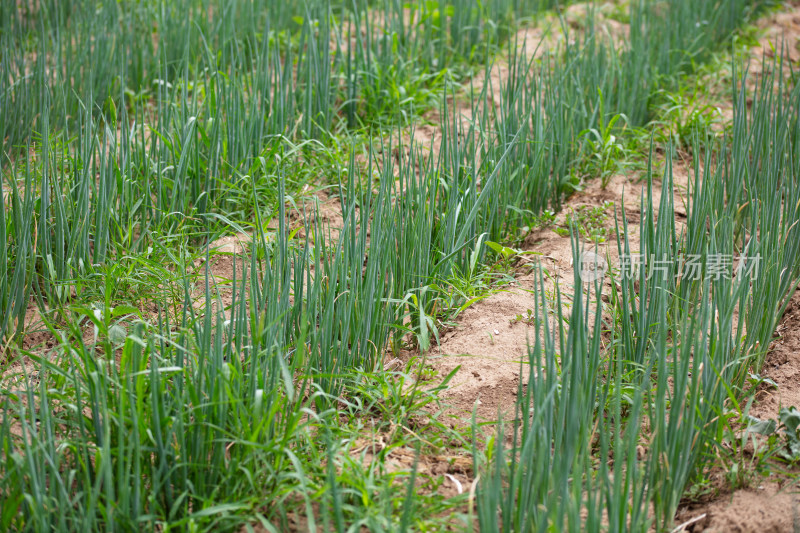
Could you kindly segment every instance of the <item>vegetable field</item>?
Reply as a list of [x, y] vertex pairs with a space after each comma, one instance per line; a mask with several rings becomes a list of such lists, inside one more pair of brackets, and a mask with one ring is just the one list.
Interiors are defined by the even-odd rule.
[[768, 0], [620, 0], [584, 3], [552, 0], [2, 0], [0, 12], [0, 531], [374, 532], [417, 531], [549, 532], [797, 531], [800, 526], [800, 196], [800, 4]]

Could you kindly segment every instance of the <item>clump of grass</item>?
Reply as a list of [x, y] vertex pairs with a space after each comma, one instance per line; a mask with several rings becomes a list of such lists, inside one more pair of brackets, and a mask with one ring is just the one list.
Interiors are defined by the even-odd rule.
[[567, 224], [575, 226], [580, 234], [583, 238], [596, 244], [601, 244], [605, 242], [612, 232], [611, 228], [607, 227], [608, 211], [613, 208], [613, 202], [604, 202], [603, 206], [592, 206], [584, 205], [574, 209], [567, 216]]

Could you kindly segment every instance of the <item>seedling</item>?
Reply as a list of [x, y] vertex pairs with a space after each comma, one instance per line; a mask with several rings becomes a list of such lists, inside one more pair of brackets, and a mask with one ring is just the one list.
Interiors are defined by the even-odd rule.
[[512, 326], [515, 323], [521, 323], [531, 326], [534, 322], [535, 317], [532, 309], [527, 309], [524, 314], [517, 314], [514, 318], [509, 321]]
[[608, 212], [614, 208], [613, 202], [606, 201], [602, 206], [591, 206], [585, 205], [577, 208], [567, 215], [567, 220], [568, 224], [575, 224], [581, 236], [588, 241], [598, 244], [605, 243], [612, 231], [611, 228], [606, 227], [608, 218]]

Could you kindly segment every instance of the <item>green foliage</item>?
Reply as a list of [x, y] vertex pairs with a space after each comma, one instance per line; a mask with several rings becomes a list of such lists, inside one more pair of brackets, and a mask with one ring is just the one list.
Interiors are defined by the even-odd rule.
[[659, 118], [655, 125], [660, 130], [658, 134], [662, 142], [667, 141], [671, 142], [677, 147], [689, 149], [694, 145], [698, 136], [701, 144], [706, 143], [713, 134], [713, 130], [721, 130], [722, 119], [720, 110], [714, 106], [702, 103], [703, 95], [697, 93], [689, 94], [664, 92], [660, 98], [664, 102], [657, 105]]
[[607, 227], [608, 211], [614, 207], [612, 202], [604, 202], [603, 206], [594, 206], [584, 205], [572, 210], [572, 212], [567, 214], [567, 224], [576, 226], [580, 235], [588, 241], [598, 244], [605, 243], [608, 238], [613, 233], [611, 228]]
[[[612, 175], [625, 169], [624, 161], [628, 158], [628, 151], [622, 141], [613, 132], [617, 132], [620, 136], [624, 135], [628, 120], [624, 114], [616, 114], [607, 121], [603, 108], [603, 98], [602, 93], [598, 88], [599, 106], [598, 123], [597, 127], [586, 129], [579, 133], [579, 138], [585, 138], [589, 154], [584, 172], [592, 177], [599, 177], [603, 187], [606, 187]], [[615, 126], [621, 120], [626, 124], [619, 131]]]
[[[441, 530], [447, 514], [471, 495], [442, 501], [435, 493], [443, 480], [418, 467], [421, 454], [465, 442], [442, 418], [439, 395], [455, 375], [433, 376], [423, 358], [399, 373], [382, 370], [386, 350], [413, 347], [425, 354], [452, 317], [507, 282], [525, 252], [507, 242], [536, 226], [554, 226], [555, 211], [588, 173], [607, 177], [628, 167], [631, 132], [649, 121], [661, 90], [680, 74], [690, 72], [752, 12], [745, 0], [708, 4], [676, 0], [663, 4], [631, 3], [631, 41], [616, 49], [596, 32], [590, 16], [582, 34], [540, 61], [516, 42], [508, 58], [509, 78], [497, 87], [488, 81], [470, 95], [469, 110], [454, 104], [455, 83], [483, 68], [485, 74], [519, 18], [559, 6], [544, 0], [370, 2], [187, 0], [163, 2], [69, 0], [0, 2], [0, 251], [0, 409], [1, 529], [28, 531], [176, 530], [233, 532], [258, 522], [269, 530], [288, 530], [300, 514], [309, 530]], [[686, 486], [702, 484], [715, 437], [732, 435], [729, 405], [761, 363], [787, 295], [798, 279], [797, 93], [778, 99], [765, 79], [750, 111], [739, 93], [733, 129], [721, 139], [686, 134], [706, 125], [703, 112], [678, 127], [673, 141], [692, 145], [696, 164], [685, 234], [678, 235], [671, 217], [656, 217], [651, 193], [642, 209], [641, 252], [648, 254], [760, 253], [763, 269], [758, 278], [691, 282], [672, 272], [662, 279], [613, 280], [612, 325], [604, 323], [599, 287], [587, 296], [578, 288], [568, 304], [558, 288], [552, 310], [540, 271], [537, 307], [516, 318], [532, 328], [528, 387], [520, 387], [512, 432], [503, 426], [485, 451], [473, 435], [477, 478], [473, 494], [482, 531], [667, 529]], [[442, 102], [439, 153], [406, 141], [404, 125], [437, 102]], [[310, 183], [332, 185], [341, 201], [342, 225], [333, 232], [317, 209], [303, 206], [303, 187]], [[583, 238], [598, 242], [608, 239], [606, 205], [567, 215]], [[229, 233], [246, 236], [246, 246], [232, 254], [226, 280], [214, 273], [212, 242]], [[411, 467], [391, 472], [386, 457], [396, 449], [416, 449]], [[779, 426], [794, 456], [795, 411], [786, 410]], [[51, 343], [43, 347], [25, 343], [36, 315]], [[381, 444], [358, 449], [355, 442], [375, 428], [389, 437]], [[630, 252], [626, 229], [616, 232], [620, 251]], [[658, 213], [671, 211], [671, 195], [663, 195]], [[672, 188], [669, 166], [662, 187]], [[414, 494], [417, 481], [431, 490]]]
[[773, 419], [761, 420], [751, 416], [747, 428], [747, 433], [769, 436], [773, 441], [777, 440], [776, 437], [781, 437], [782, 442], [778, 446], [777, 456], [790, 463], [795, 463], [800, 461], [800, 412], [794, 406], [787, 408], [781, 408], [777, 421]]
[[[504, 425], [485, 451], [475, 447], [476, 469], [482, 474], [476, 495], [481, 531], [602, 531], [670, 530], [676, 508], [688, 488], [690, 496], [708, 491], [707, 471], [721, 460], [731, 487], [747, 486], [769, 469], [768, 461], [777, 455], [795, 461], [797, 410], [784, 408], [779, 419], [783, 444], [776, 443], [777, 422], [752, 420], [748, 431], [740, 432], [749, 408], [740, 405], [751, 369], [759, 370], [774, 329], [800, 274], [794, 248], [800, 244], [796, 221], [800, 201], [794, 142], [800, 91], [794, 87], [788, 99], [775, 98], [768, 78], [752, 97], [752, 107], [744, 91], [737, 93], [733, 129], [720, 148], [697, 138], [692, 151], [704, 159], [696, 158], [686, 227], [678, 233], [673, 216], [656, 216], [652, 190], [652, 173], [648, 173], [648, 189], [641, 208], [639, 251], [645, 261], [638, 274], [616, 277], [611, 270], [611, 324], [604, 323], [600, 282], [584, 292], [576, 265], [569, 317], [564, 314], [561, 293], [552, 311], [543, 297], [524, 320], [535, 328], [529, 353], [527, 388], [520, 387], [511, 430]], [[715, 276], [708, 273], [712, 254], [758, 256], [763, 269]], [[703, 258], [703, 269], [699, 278], [679, 275], [677, 258], [684, 254]], [[632, 254], [625, 218], [616, 233], [619, 256]], [[661, 214], [674, 212], [672, 195], [663, 194], [657, 211]], [[664, 190], [672, 190], [672, 170], [668, 159], [662, 184]], [[754, 434], [773, 435], [767, 443], [759, 443]], [[749, 442], [755, 442], [755, 454], [744, 452]], [[573, 257], [578, 255], [577, 235], [573, 235]], [[544, 293], [544, 275], [539, 275], [539, 295]], [[787, 128], [768, 127], [775, 122], [788, 124]], [[734, 309], [739, 309], [740, 322], [733, 322]]]

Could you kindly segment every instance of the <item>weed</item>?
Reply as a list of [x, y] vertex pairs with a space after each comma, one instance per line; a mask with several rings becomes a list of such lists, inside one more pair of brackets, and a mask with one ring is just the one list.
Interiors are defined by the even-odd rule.
[[[585, 140], [589, 154], [584, 167], [584, 174], [595, 178], [599, 177], [603, 188], [607, 186], [612, 175], [625, 170], [627, 161], [630, 157], [630, 152], [622, 141], [629, 119], [623, 114], [616, 114], [607, 121], [604, 113], [603, 98], [602, 92], [598, 89], [598, 98], [599, 106], [597, 127], [586, 129], [579, 133], [579, 139]], [[623, 123], [622, 129], [617, 127], [618, 121]]]
[[608, 211], [613, 208], [613, 202], [604, 202], [603, 206], [590, 206], [586, 205], [575, 208], [567, 216], [567, 223], [576, 225], [581, 236], [588, 241], [598, 244], [605, 243], [612, 231], [607, 225], [608, 215]]
[[534, 324], [534, 314], [531, 309], [527, 309], [525, 314], [518, 314], [512, 319], [508, 322], [512, 325], [515, 323], [521, 323], [529, 326]]

